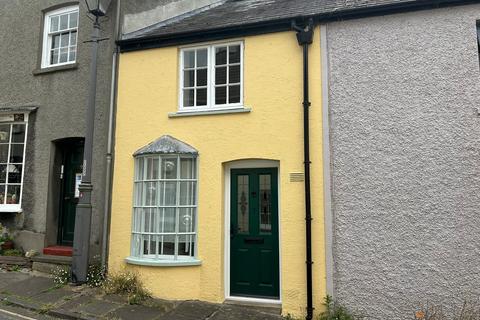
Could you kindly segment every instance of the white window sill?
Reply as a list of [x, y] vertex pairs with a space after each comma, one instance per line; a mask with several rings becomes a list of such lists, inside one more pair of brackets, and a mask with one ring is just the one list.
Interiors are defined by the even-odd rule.
[[23, 211], [20, 205], [8, 204], [3, 204], [5, 205], [0, 205], [0, 213], [19, 213]]
[[213, 108], [209, 110], [204, 109], [198, 110], [192, 110], [180, 111], [167, 114], [169, 118], [181, 117], [196, 116], [214, 115], [223, 114], [246, 113], [247, 113], [251, 112], [251, 108], [243, 107], [237, 107], [233, 108]]
[[196, 258], [177, 260], [162, 260], [148, 259], [144, 259], [133, 257], [128, 257], [124, 260], [129, 264], [147, 266], [171, 267], [180, 266], [194, 266], [201, 265], [201, 260], [195, 259]]

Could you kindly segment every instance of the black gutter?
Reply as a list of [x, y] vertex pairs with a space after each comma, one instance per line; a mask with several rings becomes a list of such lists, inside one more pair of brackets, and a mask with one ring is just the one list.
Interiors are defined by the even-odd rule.
[[304, 21], [307, 19], [313, 19], [315, 23], [321, 23], [360, 18], [419, 10], [423, 10], [462, 5], [480, 3], [480, 0], [417, 0], [417, 1], [398, 3], [392, 3], [384, 5], [333, 11], [314, 15], [291, 17], [249, 24], [224, 27], [214, 29], [198, 30], [186, 32], [180, 32], [161, 35], [155, 35], [116, 41], [120, 47], [122, 52], [132, 51], [156, 48], [218, 40], [250, 35], [271, 33], [291, 30], [291, 20]]
[[308, 23], [303, 28], [299, 27], [293, 20], [291, 23], [292, 28], [297, 32], [296, 36], [299, 45], [303, 47], [303, 103], [304, 125], [304, 163], [305, 185], [305, 212], [306, 234], [306, 269], [307, 291], [307, 311], [306, 320], [311, 320], [313, 317], [313, 292], [312, 267], [313, 263], [312, 256], [312, 236], [311, 227], [312, 223], [311, 206], [310, 167], [311, 163], [310, 158], [309, 120], [309, 108], [311, 104], [309, 100], [309, 56], [308, 52], [309, 46], [313, 41], [313, 32], [314, 26], [313, 19], [309, 19]]

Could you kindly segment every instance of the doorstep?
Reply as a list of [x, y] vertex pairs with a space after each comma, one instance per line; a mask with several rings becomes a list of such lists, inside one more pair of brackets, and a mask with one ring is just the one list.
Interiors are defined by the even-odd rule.
[[50, 246], [43, 249], [43, 254], [45, 255], [62, 256], [71, 257], [73, 252], [73, 248], [68, 246]]
[[271, 303], [262, 301], [262, 302], [251, 300], [253, 301], [241, 300], [231, 299], [227, 299], [222, 303], [227, 305], [246, 306], [250, 307], [249, 309], [255, 310], [260, 312], [273, 314], [276, 315], [280, 315], [282, 311], [282, 305], [278, 303]]

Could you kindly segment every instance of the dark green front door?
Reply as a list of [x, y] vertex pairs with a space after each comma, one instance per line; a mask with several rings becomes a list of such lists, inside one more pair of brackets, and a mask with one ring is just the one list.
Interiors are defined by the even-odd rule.
[[76, 206], [78, 202], [78, 189], [79, 179], [81, 179], [83, 154], [83, 141], [77, 141], [65, 145], [63, 151], [63, 160], [62, 189], [60, 203], [60, 212], [59, 223], [58, 242], [62, 245], [72, 245], [74, 232]]
[[230, 286], [230, 295], [239, 296], [265, 298], [279, 298], [279, 254], [278, 231], [278, 195], [277, 168], [263, 168], [259, 169], [231, 169], [231, 215]]

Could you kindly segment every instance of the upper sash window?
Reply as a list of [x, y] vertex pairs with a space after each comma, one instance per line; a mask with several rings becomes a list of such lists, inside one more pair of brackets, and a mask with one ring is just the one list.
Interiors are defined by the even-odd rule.
[[42, 68], [75, 63], [77, 54], [77, 43], [79, 10], [79, 6], [71, 6], [52, 11], [45, 14], [43, 41], [42, 60]]
[[243, 42], [234, 42], [236, 43], [216, 44], [207, 46], [183, 48], [180, 52], [180, 64], [181, 68], [180, 73], [180, 111], [194, 111], [198, 110], [202, 111], [215, 109], [243, 107]]

